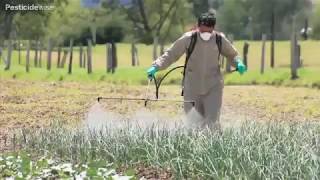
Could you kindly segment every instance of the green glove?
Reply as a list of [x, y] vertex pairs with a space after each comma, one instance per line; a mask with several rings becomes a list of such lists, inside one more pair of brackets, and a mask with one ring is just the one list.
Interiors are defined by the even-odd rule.
[[241, 58], [238, 57], [236, 60], [236, 66], [237, 70], [241, 75], [245, 73], [247, 70], [246, 66], [244, 65], [241, 59]]
[[147, 70], [147, 72], [148, 78], [151, 79], [153, 78], [158, 70], [158, 68], [154, 66], [153, 66], [151, 67]]

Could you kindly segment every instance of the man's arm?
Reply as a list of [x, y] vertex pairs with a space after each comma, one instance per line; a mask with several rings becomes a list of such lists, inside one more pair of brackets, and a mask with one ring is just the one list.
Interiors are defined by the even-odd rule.
[[153, 66], [160, 70], [166, 69], [168, 67], [173, 63], [177, 61], [185, 52], [190, 41], [192, 33], [190, 32], [188, 32], [186, 33], [172, 44], [171, 47], [166, 50], [163, 55], [162, 55], [156, 59], [152, 65]]
[[236, 59], [241, 57], [239, 55], [239, 54], [235, 47], [233, 45], [226, 37], [222, 35], [221, 41], [222, 40], [221, 54], [227, 58], [227, 59], [233, 67], [236, 67], [237, 65]]

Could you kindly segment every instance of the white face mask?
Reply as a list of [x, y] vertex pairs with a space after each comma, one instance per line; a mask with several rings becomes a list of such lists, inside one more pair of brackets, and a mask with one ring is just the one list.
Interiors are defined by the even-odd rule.
[[210, 39], [212, 34], [208, 32], [202, 32], [204, 33], [200, 33], [200, 36], [202, 40], [207, 41]]

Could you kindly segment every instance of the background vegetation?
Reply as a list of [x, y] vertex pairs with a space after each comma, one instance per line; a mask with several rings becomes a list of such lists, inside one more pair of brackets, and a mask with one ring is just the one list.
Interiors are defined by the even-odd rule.
[[72, 1], [65, 0], [45, 1], [30, 0], [27, 4], [51, 4], [55, 6], [54, 11], [5, 11], [5, 6], [7, 3], [12, 4], [26, 3], [25, 1], [13, 0], [15, 1], [3, 0], [0, 4], [1, 9], [0, 16], [0, 36], [2, 40], [10, 37], [21, 39], [32, 39], [32, 40], [52, 38], [59, 43], [69, 42], [69, 38], [74, 38], [77, 44], [84, 43], [87, 38], [92, 38], [96, 35], [96, 42], [99, 44], [109, 41], [126, 42], [136, 41], [149, 44], [154, 41], [154, 37], [158, 37], [159, 42], [165, 43], [171, 42], [175, 39], [182, 33], [190, 29], [196, 22], [196, 17], [202, 12], [212, 9], [216, 11], [218, 18], [218, 22], [217, 29], [228, 34], [233, 34], [235, 39], [243, 39], [260, 40], [263, 33], [270, 34], [271, 30], [272, 13], [274, 13], [275, 19], [275, 38], [279, 40], [289, 38], [292, 23], [295, 19], [298, 32], [305, 26], [306, 19], [309, 21], [308, 25], [313, 28], [312, 38], [319, 39], [319, 4], [317, 1], [305, 0], [284, 0], [280, 1], [246, 0], [241, 1], [231, 0], [201, 0], [197, 1], [189, 0], [163, 0], [159, 1], [155, 0], [146, 1], [140, 0], [101, 0], [101, 7], [89, 9], [81, 7], [80, 0]]

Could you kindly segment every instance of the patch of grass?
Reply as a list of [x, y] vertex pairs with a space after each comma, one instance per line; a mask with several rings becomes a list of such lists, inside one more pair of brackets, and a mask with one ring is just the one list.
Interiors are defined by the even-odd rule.
[[[140, 67], [126, 67], [118, 68], [114, 74], [107, 73], [103, 70], [96, 70], [91, 74], [87, 74], [86, 69], [74, 68], [72, 75], [68, 74], [66, 69], [59, 69], [53, 68], [50, 72], [43, 68], [32, 68], [29, 73], [26, 73], [24, 67], [20, 66], [13, 66], [10, 71], [0, 71], [0, 79], [15, 79], [37, 81], [61, 81], [92, 82], [107, 82], [116, 84], [139, 85], [146, 85], [148, 81], [146, 77], [146, 68]], [[265, 73], [261, 76], [260, 71], [254, 70], [249, 71], [243, 75], [239, 75], [237, 72], [225, 75], [225, 85], [269, 85], [282, 86], [301, 87], [320, 88], [320, 76], [317, 68], [302, 68], [298, 70], [299, 79], [291, 80], [290, 68], [277, 68], [275, 69], [266, 69]], [[180, 85], [182, 77], [181, 70], [175, 70], [177, 71], [169, 75], [163, 84], [171, 84]], [[164, 75], [166, 71], [158, 73], [158, 78]], [[3, 68], [0, 64], [0, 69]]]
[[[145, 79], [146, 82], [145, 68], [118, 68], [115, 74], [108, 74], [103, 70], [96, 70], [91, 74], [87, 74], [86, 69], [75, 68], [70, 76], [66, 69], [57, 69], [55, 68], [50, 71], [43, 68], [32, 68], [29, 73], [25, 72], [25, 68], [21, 66], [13, 66], [10, 71], [0, 71], [0, 78], [5, 79], [15, 79], [37, 81], [66, 81], [89, 82], [95, 82], [104, 81], [111, 82], [109, 81], [120, 83], [133, 84], [137, 84], [140, 80]], [[1, 70], [4, 67], [0, 65]]]
[[315, 179], [319, 178], [320, 165], [320, 148], [319, 135], [320, 125], [316, 123], [294, 123], [296, 124], [285, 123], [253, 124], [245, 124], [238, 129], [228, 129], [221, 135], [210, 131], [192, 132], [186, 132], [182, 130], [171, 131], [151, 129], [134, 129], [129, 127], [124, 130], [118, 130], [109, 128], [99, 131], [68, 130], [58, 126], [53, 127], [30, 132], [24, 132], [22, 137], [18, 142], [22, 149], [38, 156], [45, 154], [50, 154], [60, 159], [74, 163], [84, 163], [97, 159], [109, 162], [124, 164], [130, 166], [142, 162], [147, 165], [158, 167], [170, 167], [174, 172], [175, 177], [179, 179], [183, 178], [218, 179], [228, 178], [261, 179], [279, 179], [284, 178], [311, 179]]
[[302, 87], [308, 87], [317, 88], [320, 84], [320, 77], [318, 71], [318, 69], [304, 68], [299, 69], [298, 73], [299, 77], [299, 79], [293, 80], [291, 80], [291, 72], [289, 68], [279, 68], [275, 69], [267, 69], [264, 74], [260, 74], [260, 71], [250, 71], [244, 74], [245, 75], [240, 75], [237, 73], [227, 74], [225, 77], [225, 84], [228, 85], [272, 85], [279, 86]]

